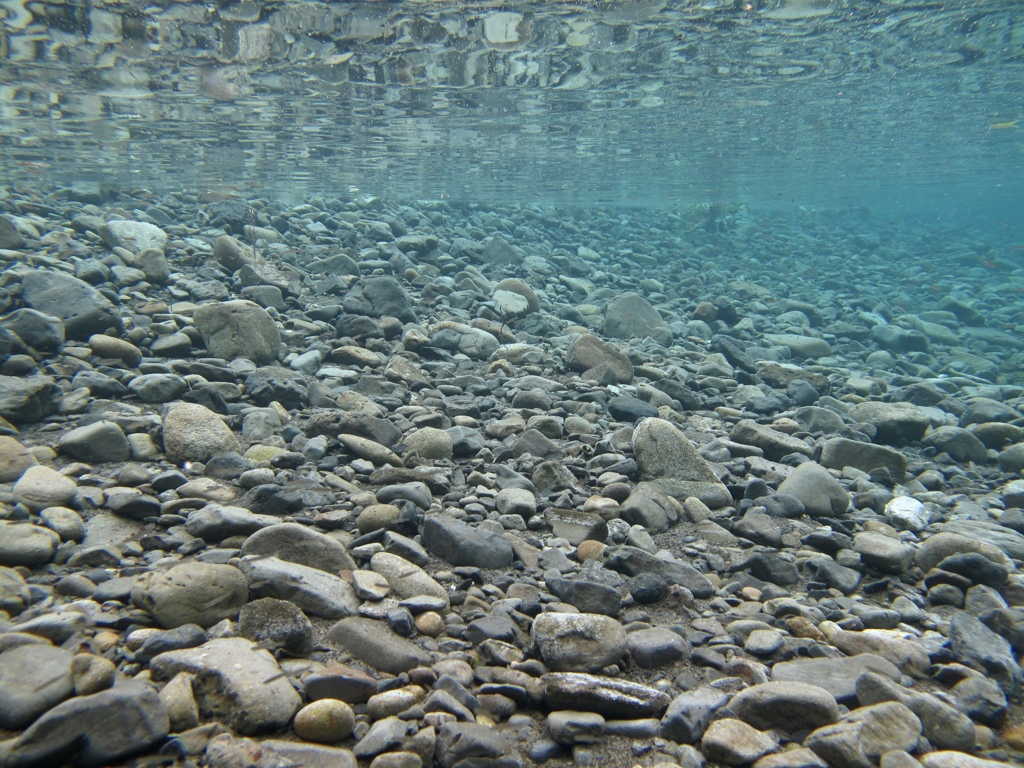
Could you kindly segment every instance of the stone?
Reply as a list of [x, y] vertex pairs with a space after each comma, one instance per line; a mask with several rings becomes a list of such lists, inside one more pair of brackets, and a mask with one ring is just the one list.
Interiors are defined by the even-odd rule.
[[298, 737], [306, 741], [329, 744], [343, 741], [351, 734], [355, 723], [355, 716], [351, 708], [347, 703], [334, 699], [319, 699], [304, 706], [295, 716], [293, 728]]
[[912, 565], [915, 555], [914, 547], [898, 539], [887, 536], [883, 534], [869, 531], [864, 531], [856, 535], [854, 541], [854, 548], [860, 555], [862, 563], [867, 566], [886, 573], [900, 574], [906, 571]]
[[507, 568], [512, 564], [513, 556], [511, 545], [499, 534], [492, 531], [475, 528], [462, 521], [442, 515], [435, 514], [424, 517], [422, 532], [422, 545], [431, 553], [456, 566], [473, 566], [488, 569], [496, 569]]
[[791, 471], [779, 486], [778, 493], [795, 496], [803, 503], [806, 513], [812, 517], [833, 516], [840, 516], [845, 513], [850, 503], [849, 494], [827, 469], [813, 462], [808, 461], [801, 464]]
[[820, 461], [822, 465], [830, 469], [842, 470], [847, 465], [868, 473], [877, 468], [885, 468], [895, 482], [900, 483], [906, 478], [907, 460], [902, 453], [891, 447], [853, 440], [841, 437], [834, 437], [827, 440], [824, 444]]
[[242, 300], [233, 300], [202, 305], [195, 310], [193, 319], [207, 349], [212, 355], [229, 360], [241, 357], [248, 359], [258, 365], [267, 365], [275, 362], [281, 339], [280, 332], [267, 311], [253, 302]]
[[672, 333], [660, 314], [647, 300], [635, 293], [628, 292], [610, 300], [605, 307], [604, 333], [612, 338], [627, 339], [651, 337], [666, 346], [672, 342]]
[[29, 523], [5, 521], [0, 521], [0, 566], [20, 566], [35, 567], [45, 564], [51, 559], [60, 543], [60, 538], [57, 533], [47, 528]]
[[544, 704], [549, 710], [572, 709], [598, 713], [607, 719], [635, 719], [660, 717], [668, 707], [670, 699], [663, 691], [637, 683], [598, 675], [574, 672], [556, 672], [545, 674], [542, 679]]
[[580, 743], [596, 743], [604, 733], [605, 727], [605, 718], [599, 714], [591, 712], [567, 710], [561, 710], [549, 713], [545, 724], [551, 738], [560, 744], [569, 745]]
[[93, 352], [98, 358], [118, 360], [127, 368], [137, 368], [142, 359], [142, 353], [134, 344], [116, 337], [100, 334], [95, 334], [89, 337], [88, 343]]
[[163, 420], [163, 436], [164, 448], [169, 458], [176, 463], [191, 461], [205, 462], [214, 456], [222, 453], [239, 452], [240, 446], [237, 439], [224, 421], [215, 413], [201, 404], [184, 403], [174, 407], [168, 411]]
[[488, 726], [475, 723], [445, 723], [438, 732], [435, 758], [440, 768], [521, 768], [522, 762], [503, 734]]
[[943, 560], [955, 554], [977, 552], [982, 554], [989, 559], [1001, 565], [1008, 566], [1009, 562], [1006, 555], [998, 547], [967, 535], [946, 531], [941, 531], [930, 536], [919, 546], [915, 554], [915, 565], [926, 572], [934, 568]]
[[0, 611], [4, 611], [11, 615], [17, 615], [28, 605], [31, 599], [31, 593], [21, 574], [13, 568], [0, 566]]
[[22, 277], [22, 300], [28, 307], [61, 319], [64, 323], [67, 339], [84, 341], [94, 334], [102, 334], [112, 329], [119, 334], [123, 327], [121, 319], [111, 301], [94, 288], [83, 281], [66, 273], [41, 269], [29, 272]]
[[729, 765], [748, 765], [768, 753], [777, 749], [779, 745], [778, 739], [771, 734], [756, 730], [741, 720], [726, 718], [712, 722], [701, 738], [701, 750], [706, 758], [712, 761]]
[[803, 743], [834, 768], [869, 768], [877, 764], [882, 755], [892, 750], [915, 751], [922, 732], [920, 720], [903, 704], [896, 702], [887, 702], [860, 708], [850, 713], [840, 722], [817, 729]]
[[104, 657], [88, 653], [78, 653], [72, 660], [71, 671], [75, 695], [80, 696], [90, 695], [111, 688], [114, 683], [117, 670], [113, 662]]
[[238, 568], [248, 581], [248, 589], [254, 597], [269, 597], [291, 601], [307, 614], [330, 619], [336, 619], [355, 614], [359, 607], [359, 600], [351, 584], [338, 576], [319, 569], [287, 561], [268, 555], [246, 555], [240, 560]]
[[0, 375], [0, 416], [14, 424], [31, 424], [56, 413], [64, 392], [53, 379], [47, 376], [35, 376], [24, 378]]
[[368, 316], [374, 318], [389, 316], [397, 318], [403, 322], [416, 322], [416, 314], [409, 296], [395, 277], [385, 276], [363, 278], [357, 281], [342, 300], [342, 305], [347, 313]]
[[900, 681], [900, 670], [891, 662], [875, 654], [863, 653], [850, 657], [811, 659], [798, 659], [776, 663], [772, 668], [772, 680], [778, 682], [795, 682], [815, 685], [827, 691], [840, 703], [850, 703], [856, 696], [856, 683], [861, 676], [867, 673], [875, 674], [892, 681]]
[[978, 619], [965, 611], [957, 611], [949, 621], [949, 649], [960, 662], [985, 674], [997, 682], [1007, 696], [1015, 696], [1020, 689], [1024, 674], [1017, 662], [1012, 648], [1006, 639], [996, 634]]
[[832, 644], [848, 656], [854, 656], [864, 653], [873, 653], [889, 661], [900, 669], [901, 673], [924, 679], [930, 676], [931, 662], [928, 654], [922, 645], [912, 639], [903, 638], [898, 632], [880, 629], [868, 629], [861, 631], [848, 631], [839, 629], [830, 633], [828, 639]]
[[248, 536], [261, 529], [280, 524], [280, 519], [270, 515], [260, 515], [243, 508], [212, 503], [188, 514], [185, 526], [188, 533], [209, 543], [218, 542], [226, 538], [237, 536]]
[[641, 477], [656, 484], [665, 492], [681, 502], [690, 497], [696, 497], [712, 509], [731, 504], [732, 498], [727, 489], [689, 440], [671, 423], [659, 418], [645, 418], [634, 428], [632, 443]]
[[684, 692], [676, 696], [670, 703], [661, 719], [660, 730], [662, 737], [680, 744], [692, 744], [699, 741], [708, 728], [715, 713], [729, 701], [729, 694], [707, 686], [693, 690]]
[[378, 552], [371, 557], [370, 565], [373, 571], [383, 576], [392, 590], [401, 598], [409, 598], [427, 595], [441, 599], [447, 606], [449, 598], [447, 590], [430, 576], [420, 567], [397, 555], [385, 552]]
[[422, 427], [405, 436], [404, 440], [408, 449], [414, 452], [423, 459], [430, 461], [451, 459], [453, 455], [453, 444], [452, 437], [445, 430], [432, 427]]
[[168, 717], [160, 698], [151, 687], [134, 681], [92, 695], [78, 696], [61, 703], [44, 714], [14, 740], [6, 745], [5, 765], [16, 766], [63, 764], [70, 757], [76, 766], [97, 767], [119, 763], [125, 758], [153, 748], [164, 740], [169, 730]]
[[224, 638], [211, 640], [199, 647], [161, 653], [149, 662], [154, 679], [167, 681], [183, 671], [196, 676], [193, 685], [197, 702], [204, 718], [215, 718], [239, 734], [248, 735], [277, 730], [286, 726], [300, 706], [301, 700], [271, 654], [243, 638]]
[[25, 644], [8, 649], [0, 653], [0, 686], [5, 694], [0, 699], [0, 728], [10, 731], [19, 730], [33, 722], [41, 715], [72, 695], [74, 690], [71, 672], [73, 654], [47, 644]]
[[921, 440], [922, 444], [933, 448], [938, 451], [947, 453], [953, 460], [962, 463], [970, 462], [983, 463], [987, 462], [987, 449], [980, 439], [969, 431], [961, 427], [945, 425], [930, 429]]
[[919, 532], [925, 529], [930, 522], [930, 516], [926, 507], [922, 502], [909, 496], [897, 496], [885, 504], [884, 514], [888, 521], [897, 529]]
[[714, 587], [709, 579], [688, 563], [663, 559], [636, 547], [622, 545], [608, 548], [604, 554], [604, 564], [606, 568], [620, 572], [628, 576], [636, 576], [642, 573], [652, 573], [663, 578], [671, 584], [678, 585], [686, 588], [698, 599], [709, 599], [714, 593]]
[[313, 651], [313, 630], [310, 621], [298, 606], [289, 601], [272, 598], [261, 598], [249, 602], [240, 609], [239, 618], [239, 635], [258, 644], [263, 648], [283, 650], [287, 654], [297, 657], [304, 657]]
[[877, 401], [867, 401], [855, 405], [849, 412], [849, 416], [856, 421], [874, 426], [876, 431], [873, 442], [894, 446], [901, 446], [921, 439], [931, 424], [928, 411], [921, 407], [910, 403], [888, 403]]
[[79, 461], [94, 464], [98, 464], [127, 461], [129, 454], [129, 445], [123, 430], [115, 422], [102, 420], [70, 431], [62, 436], [59, 443], [61, 452]]
[[185, 562], [162, 572], [148, 572], [138, 577], [131, 591], [132, 603], [150, 613], [163, 628], [169, 629], [186, 624], [196, 624], [207, 629], [223, 619], [234, 619], [249, 597], [249, 588], [241, 571], [233, 566], [199, 562]]
[[619, 622], [607, 616], [592, 614], [571, 614], [545, 613], [535, 618], [532, 623], [531, 638], [548, 668], [555, 671], [594, 672], [616, 662], [626, 653], [626, 634]]
[[126, 220], [111, 220], [103, 223], [99, 228], [99, 233], [106, 244], [112, 247], [119, 247], [136, 254], [149, 249], [155, 249], [162, 252], [167, 243], [168, 236], [161, 228], [151, 223]]
[[763, 451], [765, 458], [773, 461], [777, 461], [790, 454], [799, 454], [810, 457], [812, 453], [811, 447], [803, 441], [767, 426], [758, 424], [751, 420], [745, 419], [738, 422], [729, 433], [729, 438], [734, 442], [759, 448]]
[[375, 669], [395, 675], [430, 663], [430, 656], [414, 643], [394, 633], [384, 623], [361, 617], [349, 617], [339, 621], [331, 627], [326, 636], [326, 641], [329, 646], [345, 651]]
[[0, 434], [0, 483], [11, 483], [16, 481], [31, 467], [37, 466], [38, 462], [32, 453], [21, 443], [15, 438]]
[[730, 709], [739, 719], [760, 730], [778, 729], [790, 732], [809, 730], [836, 722], [839, 718], [837, 702], [830, 692], [819, 686], [801, 682], [773, 681], [752, 686], [738, 693], [730, 702]]
[[167, 403], [175, 400], [188, 391], [189, 387], [186, 381], [182, 377], [171, 374], [146, 374], [133, 378], [128, 385], [128, 390], [143, 402], [148, 403]]
[[582, 373], [603, 366], [612, 371], [618, 383], [627, 384], [633, 379], [633, 366], [629, 359], [626, 355], [592, 334], [583, 333], [571, 342], [565, 353], [565, 361], [570, 370]]
[[642, 669], [651, 669], [672, 664], [682, 659], [688, 659], [691, 651], [689, 643], [677, 633], [664, 627], [652, 627], [627, 634], [627, 649], [633, 661]]
[[60, 318], [30, 309], [22, 309], [14, 310], [0, 321], [0, 327], [14, 334], [27, 346], [39, 352], [47, 352], [51, 353], [57, 351], [65, 341], [65, 327], [63, 322]]
[[306, 526], [295, 523], [280, 523], [270, 526], [262, 526], [248, 537], [242, 546], [242, 554], [254, 556], [270, 556], [337, 575], [340, 570], [355, 570], [356, 565], [342, 543], [333, 537], [313, 530]]

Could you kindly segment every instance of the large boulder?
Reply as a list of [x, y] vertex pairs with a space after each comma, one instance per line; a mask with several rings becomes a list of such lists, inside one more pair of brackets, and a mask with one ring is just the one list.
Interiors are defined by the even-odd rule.
[[712, 509], [729, 505], [732, 500], [730, 492], [682, 432], [669, 422], [659, 418], [644, 418], [634, 430], [632, 442], [642, 480], [653, 482], [665, 492], [680, 501], [695, 496]]
[[193, 317], [196, 326], [208, 350], [212, 355], [230, 360], [237, 358], [248, 358], [258, 365], [266, 365], [275, 361], [281, 340], [280, 333], [275, 323], [265, 309], [250, 301], [236, 300], [205, 304], [195, 310]]
[[112, 328], [120, 333], [123, 328], [122, 322], [114, 306], [109, 299], [87, 283], [73, 276], [60, 272], [39, 270], [27, 273], [22, 279], [22, 300], [28, 307], [63, 320], [67, 339], [86, 341], [92, 334], [103, 333]]
[[186, 403], [177, 406], [169, 411], [164, 418], [163, 429], [164, 449], [170, 459], [176, 463], [191, 461], [205, 462], [217, 454], [240, 451], [240, 447], [237, 439], [224, 421], [215, 413], [204, 406], [192, 403]]

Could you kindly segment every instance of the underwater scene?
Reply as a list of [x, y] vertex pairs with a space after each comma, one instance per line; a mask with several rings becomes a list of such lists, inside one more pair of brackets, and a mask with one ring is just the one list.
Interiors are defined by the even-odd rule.
[[0, 768], [130, 766], [134, 768], [985, 768], [1024, 764], [1024, 8], [1019, 0], [602, 0], [326, 2], [311, 0], [0, 0]]

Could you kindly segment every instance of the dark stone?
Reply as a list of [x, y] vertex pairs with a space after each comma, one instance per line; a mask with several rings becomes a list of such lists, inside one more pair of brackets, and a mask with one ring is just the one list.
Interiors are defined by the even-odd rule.
[[207, 641], [207, 633], [197, 624], [185, 624], [173, 629], [161, 631], [147, 637], [142, 646], [134, 655], [135, 661], [145, 664], [157, 655], [163, 652], [188, 648], [198, 647]]
[[22, 277], [22, 299], [26, 305], [43, 313], [57, 317], [64, 321], [67, 339], [84, 341], [94, 334], [99, 334], [113, 328], [119, 335], [123, 328], [122, 321], [113, 304], [102, 294], [87, 283], [66, 273], [46, 270], [35, 270]]
[[982, 672], [997, 682], [1006, 695], [1012, 697], [1019, 691], [1024, 674], [1016, 661], [1012, 648], [1007, 640], [994, 632], [979, 620], [965, 611], [959, 611], [950, 619], [949, 640], [949, 649], [958, 661]]
[[616, 617], [620, 614], [621, 598], [617, 590], [610, 586], [596, 582], [581, 579], [549, 578], [545, 582], [549, 590], [561, 600], [574, 606], [584, 613], [593, 613]]
[[658, 417], [659, 413], [658, 408], [652, 404], [634, 397], [624, 396], [618, 396], [611, 399], [608, 403], [609, 414], [616, 420], [633, 423], [640, 419], [650, 417]]
[[256, 405], [267, 406], [274, 401], [279, 401], [286, 409], [302, 408], [307, 402], [307, 379], [301, 372], [276, 366], [264, 366], [251, 373], [245, 380], [247, 393]]
[[510, 544], [498, 533], [473, 527], [466, 523], [443, 515], [430, 515], [424, 518], [421, 541], [426, 550], [456, 566], [474, 566], [486, 569], [497, 569], [509, 567], [513, 560], [513, 552]]

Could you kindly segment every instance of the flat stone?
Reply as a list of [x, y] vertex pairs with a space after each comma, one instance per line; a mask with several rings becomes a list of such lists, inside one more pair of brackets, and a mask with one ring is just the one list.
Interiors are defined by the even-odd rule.
[[766, 730], [775, 728], [791, 732], [812, 729], [838, 721], [838, 708], [834, 696], [827, 690], [819, 686], [800, 682], [770, 682], [753, 686], [742, 691], [731, 700], [730, 708], [738, 718], [758, 729]]
[[349, 617], [338, 622], [328, 631], [326, 641], [330, 646], [346, 651], [359, 660], [378, 670], [396, 675], [419, 666], [430, 665], [430, 656], [417, 645], [393, 632], [384, 623], [361, 617]]
[[249, 590], [254, 597], [271, 597], [292, 602], [307, 614], [332, 619], [353, 615], [358, 611], [360, 602], [352, 586], [340, 577], [322, 570], [264, 555], [245, 555], [239, 563], [239, 570], [248, 581]]
[[586, 672], [597, 671], [619, 660], [626, 651], [626, 634], [619, 622], [609, 617], [595, 614], [570, 614], [546, 613], [534, 618], [531, 635], [546, 665], [554, 671], [573, 671]]
[[77, 487], [74, 481], [49, 467], [41, 466], [35, 466], [27, 468], [13, 487], [14, 497], [34, 512], [51, 506], [70, 506], [77, 493]]
[[155, 680], [168, 680], [183, 671], [196, 676], [193, 685], [197, 702], [204, 717], [215, 718], [240, 734], [249, 735], [284, 728], [301, 705], [301, 700], [270, 653], [259, 649], [250, 641], [242, 638], [224, 638], [212, 640], [199, 647], [160, 654], [151, 660], [150, 667]]
[[10, 648], [0, 654], [0, 688], [4, 693], [0, 700], [0, 728], [11, 731], [23, 728], [60, 702], [74, 694], [71, 670], [73, 654], [47, 644], [27, 644]]
[[708, 760], [729, 765], [744, 765], [752, 763], [764, 755], [777, 749], [779, 745], [778, 739], [771, 734], [756, 730], [741, 720], [726, 718], [712, 722], [701, 738], [701, 750]]
[[279, 523], [273, 526], [264, 526], [252, 533], [242, 546], [243, 555], [269, 556], [321, 570], [334, 575], [343, 570], [354, 570], [356, 565], [342, 543], [333, 537], [313, 530], [307, 526], [294, 523]]
[[422, 532], [422, 544], [431, 553], [456, 566], [473, 566], [488, 569], [496, 569], [507, 568], [512, 564], [513, 556], [511, 545], [498, 533], [473, 527], [464, 522], [442, 515], [435, 514], [424, 517]]
[[249, 597], [249, 588], [241, 571], [233, 566], [199, 562], [186, 562], [162, 572], [151, 572], [144, 574], [137, 579], [131, 593], [133, 604], [149, 612], [163, 628], [169, 629], [186, 624], [195, 624], [207, 628], [226, 618], [234, 619]]
[[877, 673], [892, 681], [900, 681], [900, 670], [889, 661], [875, 654], [863, 653], [851, 657], [811, 659], [798, 659], [776, 663], [772, 668], [772, 680], [779, 682], [796, 682], [815, 685], [826, 690], [841, 703], [850, 703], [856, 696], [856, 681], [865, 672]]

